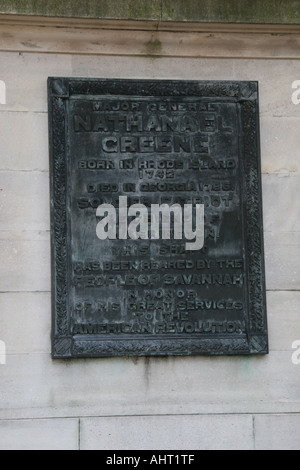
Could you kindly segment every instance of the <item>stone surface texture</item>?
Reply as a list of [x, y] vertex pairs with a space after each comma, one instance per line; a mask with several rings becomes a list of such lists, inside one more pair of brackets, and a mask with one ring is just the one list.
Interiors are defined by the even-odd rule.
[[[5, 83], [5, 98], [0, 105], [0, 340], [6, 343], [6, 365], [0, 364], [0, 449], [245, 449], [300, 449], [300, 367], [291, 360], [297, 356], [293, 344], [300, 339], [300, 170], [299, 155], [300, 104], [293, 103], [294, 83], [300, 80], [300, 34], [293, 29], [281, 35], [265, 31], [221, 30], [216, 27], [209, 32], [193, 31], [160, 31], [128, 25], [126, 30], [114, 28], [66, 23], [57, 28], [54, 23], [41, 25], [16, 17], [15, 21], [0, 17], [0, 80]], [[51, 325], [49, 187], [47, 93], [47, 76], [219, 80], [255, 80], [259, 81], [265, 242], [270, 353], [267, 357], [204, 358], [129, 358], [64, 361], [51, 359], [50, 329]], [[191, 20], [188, 11], [190, 1], [174, 2], [162, 1], [165, 20]], [[134, 1], [136, 12], [132, 19], [162, 19], [161, 2]], [[299, 1], [276, 2], [287, 23], [299, 23]], [[15, 2], [1, 1], [0, 12], [29, 14], [31, 5], [44, 2]], [[267, 22], [267, 2], [249, 2], [247, 21], [256, 21], [254, 5], [266, 5], [261, 17]], [[232, 20], [240, 13], [228, 7], [228, 18]], [[207, 16], [211, 5], [221, 2], [203, 2]], [[93, 2], [89, 5], [100, 3], [107, 8], [114, 2]], [[72, 2], [59, 2], [67, 10]], [[205, 20], [218, 21], [216, 15]], [[37, 14], [50, 14], [45, 9]]]

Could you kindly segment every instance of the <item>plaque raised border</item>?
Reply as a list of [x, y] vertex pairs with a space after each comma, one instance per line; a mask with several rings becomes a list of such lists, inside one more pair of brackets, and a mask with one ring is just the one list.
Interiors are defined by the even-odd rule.
[[[263, 233], [261, 172], [259, 128], [258, 82], [196, 81], [120, 80], [100, 79], [56, 78], [50, 76], [48, 84], [50, 166], [51, 220], [52, 274], [52, 358], [78, 358], [124, 356], [215, 355], [239, 355], [268, 354], [268, 349]], [[68, 176], [67, 165], [67, 128], [66, 121], [67, 103], [70, 97], [104, 96], [106, 95], [121, 96], [160, 97], [187, 97], [228, 99], [240, 105], [240, 129], [242, 136], [243, 182], [243, 198], [246, 268], [246, 276], [248, 287], [248, 325], [246, 338], [232, 337], [195, 338], [191, 337], [173, 337], [158, 338], [141, 335], [137, 338], [122, 337], [113, 339], [106, 336], [94, 339], [71, 334], [69, 314], [67, 304], [68, 268], [67, 257], [70, 246], [67, 234], [68, 221], [67, 208]]]

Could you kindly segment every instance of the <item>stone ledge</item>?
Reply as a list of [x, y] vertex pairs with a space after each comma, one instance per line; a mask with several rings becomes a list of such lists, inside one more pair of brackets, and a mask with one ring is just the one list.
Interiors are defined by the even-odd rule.
[[40, 27], [47, 28], [52, 27], [67, 30], [90, 30], [99, 31], [103, 30], [122, 31], [131, 31], [138, 32], [145, 31], [156, 32], [209, 33], [257, 33], [277, 35], [286, 35], [300, 34], [300, 22], [297, 24], [283, 24], [227, 23], [176, 21], [146, 20], [139, 20], [96, 18], [63, 17], [30, 15], [6, 14], [0, 12], [0, 27], [3, 25], [9, 27]]
[[[161, 57], [216, 58], [244, 58], [252, 59], [256, 58], [273, 59], [300, 59], [300, 35], [291, 31], [281, 33], [273, 31], [256, 31], [255, 35], [250, 32], [232, 30], [227, 32], [220, 33], [218, 29], [207, 32], [183, 31], [141, 30], [134, 33], [130, 30], [120, 29], [116, 30], [91, 27], [87, 29], [80, 26], [60, 26], [52, 24], [45, 28], [40, 24], [22, 24], [18, 22], [14, 24], [3, 22], [0, 14], [0, 51], [5, 52], [34, 53], [38, 54], [47, 53], [56, 54], [91, 55], [136, 56], [148, 58]], [[65, 19], [65, 24], [69, 23], [70, 19]], [[31, 20], [38, 17], [27, 17]], [[290, 25], [284, 28], [292, 28]], [[292, 77], [293, 82], [296, 77]]]
[[141, 20], [175, 22], [216, 23], [226, 24], [230, 23], [247, 24], [266, 24], [295, 25], [300, 24], [300, 0], [243, 0], [194, 0], [113, 0], [87, 0], [83, 2], [79, 0], [67, 0], [60, 2], [53, 0], [47, 0], [47, 2], [31, 0], [1, 0], [0, 13], [5, 14], [68, 18], [108, 19], [121, 20]]

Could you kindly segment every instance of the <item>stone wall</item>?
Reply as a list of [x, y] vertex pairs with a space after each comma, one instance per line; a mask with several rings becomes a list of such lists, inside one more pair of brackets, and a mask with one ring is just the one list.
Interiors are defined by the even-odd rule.
[[[292, 363], [293, 343], [300, 338], [300, 213], [299, 209], [300, 191], [300, 106], [295, 82], [300, 79], [299, 27], [280, 34], [265, 30], [225, 28], [204, 25], [200, 28], [190, 24], [153, 25], [148, 23], [123, 23], [120, 30], [117, 23], [0, 17], [0, 195], [0, 339], [6, 346], [6, 365], [0, 363], [0, 449], [60, 449], [271, 449], [300, 447], [300, 366]], [[47, 91], [47, 76], [216, 80], [259, 80], [260, 90], [261, 138], [268, 314], [270, 338], [270, 355], [262, 357], [125, 358], [64, 361], [51, 359], [50, 331], [51, 327], [49, 185]], [[17, 3], [4, 0], [3, 5]]]
[[83, 2], [79, 0], [65, 0], [61, 2], [54, 0], [41, 1], [31, 0], [0, 0], [0, 13], [24, 15], [35, 15], [55, 17], [90, 18], [162, 21], [181, 21], [227, 23], [282, 24], [299, 24], [300, 16], [300, 0], [294, 0], [176, 0], [87, 0]]

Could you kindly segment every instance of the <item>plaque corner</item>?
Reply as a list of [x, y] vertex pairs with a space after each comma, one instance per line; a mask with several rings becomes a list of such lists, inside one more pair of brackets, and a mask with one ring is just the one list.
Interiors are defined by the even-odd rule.
[[61, 98], [65, 97], [69, 97], [69, 81], [67, 78], [59, 77], [48, 77], [48, 88], [49, 96], [56, 97], [61, 97]]
[[250, 338], [250, 353], [254, 355], [254, 354], [261, 355], [268, 355], [269, 353], [269, 345], [267, 333], [262, 335], [255, 335]]
[[251, 101], [256, 102], [258, 101], [259, 87], [259, 82], [257, 81], [244, 81], [246, 82], [241, 82], [240, 87], [240, 101], [242, 102], [246, 100], [247, 101]]
[[59, 338], [54, 338], [52, 342], [52, 359], [68, 359], [74, 357], [72, 356], [73, 338], [71, 337], [61, 337]]

